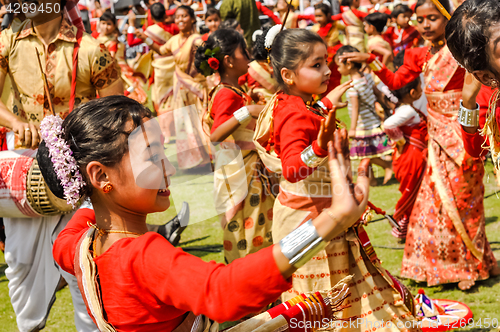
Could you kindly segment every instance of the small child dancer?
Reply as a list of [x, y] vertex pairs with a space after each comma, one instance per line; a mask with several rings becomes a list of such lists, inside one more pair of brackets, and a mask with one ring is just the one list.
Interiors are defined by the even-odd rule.
[[[339, 57], [348, 52], [358, 52], [358, 50], [349, 45], [344, 45], [337, 53], [336, 60], [340, 73], [345, 76], [350, 76], [353, 81], [353, 87], [347, 91], [348, 107], [351, 119], [351, 125], [348, 136], [352, 139], [350, 152], [352, 159], [357, 159], [370, 158], [372, 163], [384, 168], [385, 172], [383, 184], [386, 184], [392, 176], [392, 169], [391, 162], [384, 160], [379, 157], [391, 154], [392, 149], [388, 142], [388, 138], [381, 127], [381, 120], [375, 110], [375, 104], [376, 98], [374, 90], [377, 90], [370, 74], [365, 75], [361, 72], [362, 64], [357, 62], [350, 62], [340, 61]], [[375, 185], [378, 183], [372, 174], [371, 185]]]
[[396, 26], [389, 27], [384, 35], [387, 37], [390, 42], [395, 55], [396, 54], [403, 50], [414, 47], [418, 47], [422, 40], [419, 33], [415, 27], [409, 25], [410, 20], [413, 13], [410, 7], [404, 4], [395, 5], [391, 16], [394, 21]]
[[[351, 86], [351, 82], [347, 82], [335, 89], [318, 103], [314, 103], [313, 95], [322, 95], [328, 86], [330, 72], [327, 62], [327, 48], [320, 36], [306, 29], [290, 29], [279, 32], [280, 26], [270, 28], [265, 37], [266, 48], [270, 49], [271, 63], [281, 90], [273, 96], [259, 116], [254, 138], [257, 150], [267, 168], [281, 174], [279, 194], [275, 202], [273, 217], [273, 242], [277, 242], [309, 219], [316, 216], [330, 204], [330, 186], [327, 179], [339, 175], [326, 165], [325, 143], [335, 130], [336, 121], [333, 106], [344, 107], [339, 101], [343, 93]], [[346, 320], [363, 317], [363, 321], [355, 330], [366, 331], [373, 321], [392, 320], [393, 328], [380, 326], [381, 331], [398, 331], [398, 326], [414, 319], [412, 315], [413, 304], [404, 301], [396, 289], [398, 285], [381, 266], [372, 248], [362, 246], [369, 243], [365, 230], [361, 226], [349, 229], [334, 239], [308, 263], [293, 274], [293, 288], [282, 295], [282, 300], [288, 300], [301, 292], [312, 292], [333, 287], [338, 281], [349, 275], [355, 275], [350, 285], [351, 298], [339, 316]], [[349, 164], [349, 148], [347, 142], [342, 148], [345, 154], [345, 163]], [[334, 134], [347, 136], [347, 131], [341, 128]], [[405, 297], [409, 302], [412, 297]], [[349, 167], [345, 171], [349, 175]], [[359, 236], [366, 240], [360, 241]]]
[[129, 97], [143, 104], [147, 102], [147, 95], [142, 86], [143, 82], [134, 75], [134, 71], [127, 63], [125, 55], [125, 45], [118, 41], [118, 33], [116, 18], [110, 11], [106, 11], [100, 18], [99, 25], [100, 33], [97, 39], [100, 43], [104, 44], [119, 66], [123, 83], [126, 90], [125, 94]]
[[219, 11], [215, 8], [214, 7], [210, 7], [209, 9], [208, 7], [205, 17], [205, 24], [209, 30], [210, 31], [206, 33], [202, 36], [202, 40], [205, 42], [211, 34], [217, 30], [221, 24], [221, 19]]
[[[255, 121], [263, 107], [262, 105], [252, 105], [252, 100], [241, 88], [238, 84], [238, 78], [248, 71], [249, 56], [243, 36], [234, 30], [220, 29], [211, 34], [206, 43], [197, 49], [195, 60], [195, 67], [207, 77], [218, 71], [222, 81], [209, 94], [209, 104], [205, 119], [211, 131], [210, 139], [213, 144], [220, 144], [221, 149], [236, 149], [235, 145], [241, 149], [244, 164], [244, 168], [228, 166], [224, 166], [224, 174], [221, 169], [215, 171], [214, 181], [216, 202], [216, 208], [224, 212], [221, 216], [221, 224], [224, 230], [224, 251], [226, 263], [272, 245], [271, 227], [272, 223], [272, 212], [275, 198], [271, 191], [271, 187], [267, 177], [265, 168], [257, 153], [253, 140]], [[231, 200], [226, 193], [228, 180], [242, 178], [246, 180], [248, 191], [246, 196], [238, 197], [239, 192], [233, 195], [234, 205], [226, 203]], [[215, 165], [219, 164], [217, 152]]]
[[395, 211], [393, 216], [400, 226], [400, 230], [393, 228], [392, 233], [401, 243], [405, 242], [409, 219], [421, 184], [425, 173], [427, 156], [427, 123], [425, 114], [413, 106], [414, 102], [420, 99], [422, 92], [420, 77], [418, 77], [413, 81], [392, 93], [399, 99], [394, 115], [384, 121], [384, 130], [391, 140], [397, 145], [393, 155], [393, 167], [396, 179], [400, 182], [399, 190], [402, 195], [396, 205]]
[[[390, 70], [394, 71], [393, 59], [394, 59], [393, 51], [391, 45], [381, 36], [386, 26], [387, 22], [389, 18], [387, 14], [377, 12], [368, 15], [364, 21], [365, 30], [368, 35], [368, 52], [376, 55], [379, 60], [387, 66]], [[376, 83], [380, 82], [380, 79], [376, 78], [375, 81]]]

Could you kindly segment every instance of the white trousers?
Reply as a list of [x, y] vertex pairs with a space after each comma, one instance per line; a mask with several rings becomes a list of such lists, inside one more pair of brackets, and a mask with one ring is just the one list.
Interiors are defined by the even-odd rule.
[[9, 281], [9, 293], [16, 318], [19, 331], [27, 332], [44, 327], [51, 307], [55, 299], [55, 295], [61, 274], [68, 283], [72, 297], [75, 313], [75, 325], [78, 332], [93, 332], [98, 330], [88, 314], [77, 284], [76, 278], [60, 269], [54, 261], [52, 253], [53, 243], [60, 231], [62, 231], [73, 214], [33, 218], [4, 218], [6, 238], [5, 249], [5, 260], [8, 266], [4, 273]]

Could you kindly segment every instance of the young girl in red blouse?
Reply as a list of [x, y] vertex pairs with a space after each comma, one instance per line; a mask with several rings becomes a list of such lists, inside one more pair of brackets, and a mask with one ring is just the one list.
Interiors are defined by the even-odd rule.
[[[195, 63], [198, 70], [206, 76], [213, 75], [216, 71], [220, 76], [221, 82], [209, 92], [209, 103], [207, 113], [204, 120], [210, 129], [210, 140], [214, 145], [218, 145], [215, 160], [216, 169], [214, 179], [216, 208], [221, 214], [221, 224], [224, 230], [224, 250], [226, 262], [230, 263], [236, 259], [257, 251], [272, 244], [271, 226], [275, 196], [271, 193], [271, 186], [267, 172], [256, 152], [253, 139], [256, 118], [264, 106], [260, 105], [252, 105], [252, 99], [238, 86], [238, 78], [248, 72], [249, 56], [243, 36], [235, 30], [219, 29], [211, 34], [205, 43], [196, 50]], [[235, 161], [227, 165], [221, 165], [223, 158], [231, 154], [238, 153], [240, 149], [242, 154], [244, 167], [240, 167]], [[227, 189], [228, 183], [231, 188], [237, 187], [238, 179], [246, 184], [230, 194]], [[238, 117], [246, 112], [251, 115], [244, 120]]]
[[[67, 199], [74, 201], [81, 196], [90, 197], [94, 210], [81, 208], [54, 242], [53, 252], [56, 262], [66, 271], [76, 276], [88, 310], [101, 331], [173, 331], [182, 323], [187, 330], [191, 330], [190, 317], [203, 314], [219, 322], [237, 320], [250, 313], [257, 312], [290, 287], [289, 279], [296, 268], [290, 264], [296, 255], [288, 249], [288, 242], [266, 248], [228, 265], [206, 262], [175, 247], [157, 233], [148, 232], [146, 218], [149, 213], [165, 211], [170, 205], [168, 183], [174, 169], [165, 157], [160, 126], [152, 117], [150, 111], [137, 102], [123, 96], [111, 96], [90, 101], [73, 110], [61, 125], [49, 125], [51, 134], [49, 141], [43, 141], [38, 151], [40, 168], [53, 192], [64, 192], [53, 167], [64, 174], [65, 184], [73, 189]], [[337, 175], [331, 178], [332, 186], [337, 188], [332, 206], [309, 224], [315, 230], [313, 238], [328, 241], [358, 220], [367, 205], [368, 181], [366, 176], [358, 177], [358, 184], [355, 188], [346, 176], [340, 176], [347, 163], [340, 147], [345, 143], [338, 134], [334, 145], [330, 144], [330, 166]], [[56, 155], [57, 160], [63, 158], [68, 162], [54, 166], [49, 152], [65, 146], [66, 155]], [[299, 236], [295, 243], [303, 248], [304, 238]], [[362, 166], [362, 174], [368, 172], [366, 165]], [[205, 319], [202, 328], [209, 322]]]
[[415, 9], [418, 24], [417, 28], [423, 37], [431, 46], [406, 50], [403, 64], [394, 74], [372, 55], [355, 53], [346, 54], [345, 58], [349, 61], [368, 61], [372, 69], [390, 89], [396, 90], [413, 81], [423, 72], [425, 83], [425, 92], [428, 102], [427, 108], [428, 114], [427, 122], [429, 138], [427, 168], [410, 217], [402, 266], [401, 276], [421, 282], [426, 282], [430, 286], [447, 283], [458, 283], [459, 289], [466, 290], [473, 286], [476, 280], [482, 280], [498, 274], [498, 266], [486, 237], [484, 207], [483, 203], [484, 191], [483, 181], [484, 169], [482, 160], [468, 154], [464, 147], [461, 129], [457, 122], [457, 116], [461, 103], [465, 69], [459, 66], [446, 45], [445, 31], [450, 15], [450, 6], [448, 0], [418, 0]]
[[[309, 219], [317, 216], [331, 204], [331, 187], [328, 180], [336, 171], [329, 168], [326, 161], [326, 142], [335, 130], [336, 124], [334, 106], [343, 107], [339, 100], [341, 96], [351, 85], [350, 81], [339, 86], [319, 102], [314, 102], [313, 95], [321, 95], [326, 90], [331, 73], [327, 63], [328, 53], [323, 39], [316, 33], [301, 29], [289, 29], [278, 33], [279, 26], [268, 31], [265, 39], [266, 47], [271, 49], [270, 58], [281, 91], [276, 93], [258, 117], [254, 141], [261, 157], [267, 168], [280, 174], [280, 191], [275, 202], [273, 217], [273, 240], [275, 244]], [[335, 238], [309, 262], [295, 272], [292, 277], [293, 288], [282, 295], [282, 300], [287, 300], [303, 292], [312, 292], [333, 287], [337, 282], [349, 275], [355, 275], [350, 285], [351, 298], [345, 303], [350, 306], [341, 311], [342, 319], [364, 318], [358, 329], [364, 332], [375, 321], [390, 320], [394, 323], [392, 331], [400, 330], [396, 327], [414, 319], [412, 314], [413, 304], [405, 301], [396, 289], [399, 285], [381, 266], [372, 248], [368, 245], [369, 241], [362, 226], [357, 226], [344, 232]], [[341, 129], [338, 133], [347, 136], [347, 130]], [[347, 144], [342, 148], [349, 154]], [[349, 169], [345, 169], [346, 174], [350, 174]]]

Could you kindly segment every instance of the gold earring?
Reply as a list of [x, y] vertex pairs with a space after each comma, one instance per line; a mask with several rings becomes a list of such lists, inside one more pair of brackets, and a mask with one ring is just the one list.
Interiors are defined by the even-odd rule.
[[294, 83], [293, 79], [292, 81], [291, 79], [288, 84], [289, 85], [293, 85]]
[[113, 188], [112, 184], [108, 183], [103, 187], [103, 192], [107, 194], [108, 193], [112, 191], [113, 189]]
[[493, 88], [498, 88], [500, 85], [498, 81], [499, 80], [494, 79], [493, 81], [492, 79], [491, 86]]

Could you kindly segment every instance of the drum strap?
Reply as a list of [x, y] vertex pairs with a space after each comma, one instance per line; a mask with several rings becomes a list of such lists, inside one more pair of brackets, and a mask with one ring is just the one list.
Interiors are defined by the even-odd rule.
[[81, 42], [83, 35], [83, 30], [79, 29], [77, 31], [77, 40], [74, 46], [73, 55], [73, 69], [72, 74], [71, 89], [71, 93], [69, 103], [69, 112], [73, 111], [75, 101], [76, 89], [76, 81], [78, 65], [78, 55]]

